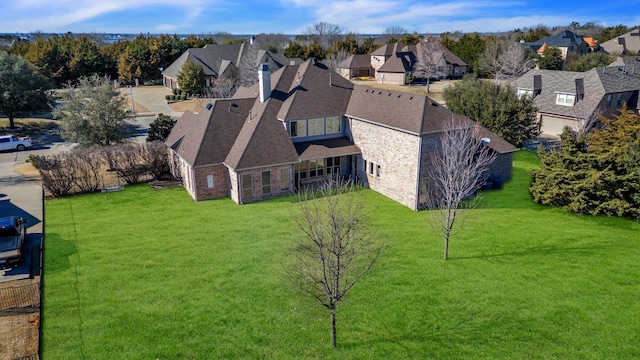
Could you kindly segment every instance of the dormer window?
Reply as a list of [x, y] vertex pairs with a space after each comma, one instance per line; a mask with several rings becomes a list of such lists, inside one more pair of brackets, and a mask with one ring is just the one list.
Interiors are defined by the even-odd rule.
[[575, 95], [571, 94], [558, 93], [557, 96], [556, 100], [556, 104], [566, 106], [573, 106], [575, 102]]
[[301, 120], [303, 121], [291, 121], [290, 126], [290, 133], [291, 137], [303, 137], [307, 136], [307, 127], [306, 120]]
[[533, 90], [531, 89], [519, 89], [518, 88], [517, 93], [518, 98], [523, 98], [524, 96], [531, 97], [529, 98], [533, 97]]

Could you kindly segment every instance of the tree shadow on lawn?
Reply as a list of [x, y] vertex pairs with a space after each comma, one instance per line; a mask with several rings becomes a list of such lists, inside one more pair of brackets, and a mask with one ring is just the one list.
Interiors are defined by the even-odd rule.
[[[515, 328], [519, 327], [525, 319], [520, 318], [517, 312], [515, 315], [507, 313], [492, 315], [466, 309], [460, 309], [444, 314], [440, 310], [440, 315], [436, 320], [441, 320], [436, 323], [426, 324], [419, 329], [405, 329], [405, 333], [387, 337], [374, 337], [368, 340], [352, 341], [345, 337], [340, 338], [340, 330], [338, 334], [338, 349], [343, 350], [372, 349], [370, 348], [388, 349], [390, 345], [399, 346], [412, 356], [416, 356], [416, 348], [424, 348], [426, 352], [430, 348], [447, 348], [451, 350], [456, 346], [451, 344], [452, 338], [457, 343], [465, 342], [463, 348], [475, 343], [486, 344], [486, 339], [509, 338]], [[450, 321], [457, 318], [455, 322]]]
[[74, 241], [65, 240], [60, 234], [53, 233], [47, 233], [45, 241], [45, 261], [46, 265], [45, 272], [48, 274], [62, 272], [71, 268], [70, 257], [77, 254], [77, 247]]

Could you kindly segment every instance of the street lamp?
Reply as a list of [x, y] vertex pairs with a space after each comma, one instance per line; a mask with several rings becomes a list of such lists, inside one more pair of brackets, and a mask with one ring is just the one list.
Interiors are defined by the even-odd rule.
[[132, 106], [132, 113], [134, 117], [135, 115], [135, 108], [133, 94], [132, 85], [129, 85], [131, 98]]

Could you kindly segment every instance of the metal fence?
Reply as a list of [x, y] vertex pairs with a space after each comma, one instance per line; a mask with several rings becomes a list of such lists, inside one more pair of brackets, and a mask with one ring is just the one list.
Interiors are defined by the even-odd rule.
[[39, 283], [34, 283], [26, 285], [14, 287], [8, 287], [0, 289], [0, 312], [22, 308], [40, 308], [40, 292]]

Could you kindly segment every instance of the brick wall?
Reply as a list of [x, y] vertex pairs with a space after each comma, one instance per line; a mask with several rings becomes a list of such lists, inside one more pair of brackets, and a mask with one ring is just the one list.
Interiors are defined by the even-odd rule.
[[[413, 135], [354, 119], [349, 119], [350, 125], [350, 133], [354, 142], [362, 150], [362, 156], [357, 159], [357, 175], [361, 182], [378, 192], [414, 210], [416, 206], [417, 188], [418, 160], [420, 141], [418, 136]], [[371, 175], [369, 169], [370, 163], [374, 163], [374, 174]], [[380, 165], [380, 177], [377, 176], [377, 165]], [[365, 160], [367, 165], [367, 170], [363, 169]]]
[[[380, 84], [388, 84], [405, 85], [406, 78], [406, 74], [404, 73], [380, 73], [376, 71], [376, 82]], [[384, 79], [383, 77], [384, 74]]]
[[504, 181], [510, 180], [512, 175], [512, 171], [513, 153], [507, 153], [505, 154], [499, 154], [498, 156], [491, 165], [489, 170], [490, 172], [490, 178], [497, 180]]
[[[195, 200], [197, 201], [228, 196], [229, 194], [229, 173], [226, 167], [220, 163], [216, 165], [213, 165], [195, 168], [194, 167], [193, 172], [195, 191]], [[212, 176], [211, 183], [208, 176]], [[214, 185], [211, 187], [208, 185]]]
[[[230, 181], [235, 181], [231, 193], [231, 197], [234, 202], [241, 204], [252, 202], [269, 198], [291, 194], [293, 193], [293, 165], [281, 165], [279, 166], [266, 167], [237, 173], [229, 169]], [[248, 197], [244, 197], [242, 193], [242, 175], [251, 174], [252, 178], [252, 196]], [[270, 171], [271, 187], [271, 193], [263, 193], [262, 174], [265, 171]], [[288, 181], [281, 179], [281, 169], [286, 170], [289, 176]], [[281, 190], [283, 182], [286, 183], [287, 190]]]

